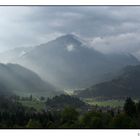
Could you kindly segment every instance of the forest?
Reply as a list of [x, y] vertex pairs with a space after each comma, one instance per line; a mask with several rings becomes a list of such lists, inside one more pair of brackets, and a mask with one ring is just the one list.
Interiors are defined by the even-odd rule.
[[[78, 99], [74, 98], [75, 97], [70, 97], [67, 95], [62, 95], [49, 99], [40, 98], [45, 102], [45, 109], [43, 109], [39, 111], [32, 107], [28, 107], [23, 105], [18, 101], [23, 100], [32, 100], [33, 97], [31, 96], [28, 98], [21, 98], [17, 96], [0, 96], [0, 128], [25, 128], [30, 129], [32, 128], [37, 129], [41, 128], [50, 129], [64, 129], [62, 128], [71, 129], [71, 128], [78, 129], [83, 129], [87, 128], [92, 129], [98, 129], [102, 128], [107, 129], [114, 128], [112, 129], [129, 128], [140, 128], [140, 101], [136, 103], [130, 98], [127, 98], [122, 109], [118, 109], [114, 110], [114, 109], [103, 110], [96, 107], [90, 108], [92, 107], [88, 106]], [[57, 101], [60, 102], [60, 99], [62, 103], [62, 99], [63, 101], [63, 106], [66, 102], [66, 105], [62, 108], [58, 109], [59, 107], [57, 105]], [[47, 109], [51, 102], [51, 106], [55, 105], [53, 109]], [[82, 106], [83, 106], [87, 109], [79, 110], [78, 108]], [[69, 103], [67, 103], [67, 98], [70, 98]]]

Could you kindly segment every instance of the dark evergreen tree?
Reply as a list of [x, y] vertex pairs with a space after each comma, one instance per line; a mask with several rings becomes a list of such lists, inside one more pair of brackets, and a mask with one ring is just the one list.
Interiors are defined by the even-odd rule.
[[136, 107], [135, 103], [131, 98], [127, 98], [124, 105], [124, 111], [127, 115], [132, 117], [136, 115]]
[[110, 128], [120, 128], [118, 129], [125, 128], [130, 128], [131, 119], [132, 118], [127, 115], [123, 113], [116, 115], [112, 120], [110, 123]]
[[42, 128], [41, 124], [38, 120], [30, 119], [27, 124], [26, 127], [27, 128]]
[[136, 105], [137, 112], [140, 116], [140, 100]]

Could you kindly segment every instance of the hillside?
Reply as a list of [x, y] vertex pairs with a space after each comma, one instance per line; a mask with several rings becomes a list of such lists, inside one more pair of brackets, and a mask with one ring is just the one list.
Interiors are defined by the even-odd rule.
[[[43, 81], [38, 75], [30, 70], [27, 69], [19, 65], [15, 64], [0, 64], [0, 83], [1, 91], [7, 92], [5, 91], [8, 91], [17, 94], [21, 96], [28, 96], [32, 94], [35, 96], [50, 96], [57, 95], [57, 93], [54, 87], [48, 83]], [[58, 93], [59, 95], [59, 92]]]
[[120, 76], [117, 77], [112, 80], [91, 86], [91, 87], [84, 90], [75, 91], [78, 97], [87, 98], [101, 97], [106, 98], [125, 98], [127, 97], [140, 98], [140, 85], [139, 87], [140, 79], [140, 65], [136, 65], [138, 66], [129, 66], [125, 67], [122, 71], [122, 75], [121, 73]]

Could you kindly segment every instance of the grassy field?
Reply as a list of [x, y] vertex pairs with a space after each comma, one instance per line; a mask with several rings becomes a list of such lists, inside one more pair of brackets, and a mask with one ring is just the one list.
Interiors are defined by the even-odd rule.
[[[98, 101], [94, 99], [84, 99], [83, 101], [89, 104], [90, 105], [96, 105], [106, 107], [104, 106], [119, 107], [123, 107], [125, 101], [121, 100], [112, 100]], [[29, 101], [31, 100], [24, 100], [26, 101], [21, 100], [20, 103], [21, 101], [22, 105], [29, 107], [33, 107], [34, 108], [38, 111], [40, 111], [45, 108], [45, 103], [41, 101], [35, 100]]]
[[94, 99], [86, 99], [83, 101], [91, 105], [105, 106], [118, 107], [122, 107], [124, 105], [124, 101], [122, 100], [110, 100], [102, 101], [98, 101]]
[[22, 105], [29, 107], [32, 107], [36, 109], [38, 111], [40, 111], [45, 108], [45, 103], [40, 101], [34, 100], [30, 101], [19, 101], [23, 104]]

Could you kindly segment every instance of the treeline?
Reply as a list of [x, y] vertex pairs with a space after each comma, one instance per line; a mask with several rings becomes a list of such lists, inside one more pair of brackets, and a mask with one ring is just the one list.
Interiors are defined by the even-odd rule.
[[88, 111], [88, 109], [86, 112], [80, 111], [73, 107], [64, 107], [64, 109], [59, 111], [58, 110], [48, 111], [46, 110], [38, 112], [33, 108], [29, 108], [25, 107], [19, 103], [17, 101], [7, 97], [2, 97], [1, 95], [0, 100], [0, 128], [47, 128], [45, 129], [52, 128], [94, 128], [98, 129], [103, 128], [140, 128], [140, 102], [136, 103], [130, 98], [127, 98], [124, 105], [123, 110], [119, 110], [116, 112], [113, 110], [109, 110], [105, 112], [101, 110], [92, 110]]
[[82, 110], [88, 109], [89, 107], [89, 105], [79, 99], [79, 98], [63, 94], [62, 95], [56, 96], [52, 98], [48, 98], [45, 104], [46, 105], [46, 109], [49, 110], [62, 110], [66, 107], [70, 107]]

